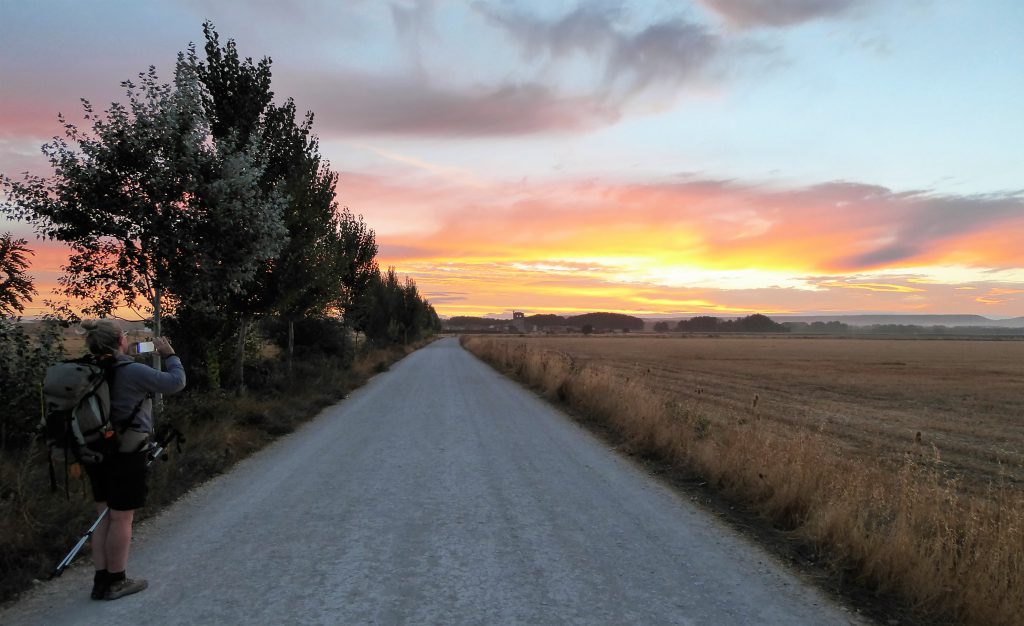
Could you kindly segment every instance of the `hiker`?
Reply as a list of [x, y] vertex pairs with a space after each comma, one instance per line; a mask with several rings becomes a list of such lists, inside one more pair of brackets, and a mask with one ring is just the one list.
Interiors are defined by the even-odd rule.
[[144, 505], [147, 494], [147, 461], [145, 448], [154, 431], [152, 404], [153, 393], [176, 393], [184, 388], [186, 381], [184, 369], [169, 342], [163, 336], [153, 340], [154, 346], [164, 360], [166, 371], [162, 372], [137, 362], [127, 354], [128, 337], [117, 322], [110, 320], [86, 320], [80, 325], [87, 331], [86, 343], [90, 352], [97, 357], [127, 363], [117, 368], [111, 386], [111, 421], [119, 426], [119, 443], [116, 452], [105, 454], [101, 463], [86, 465], [98, 513], [109, 507], [109, 511], [92, 536], [92, 551], [95, 570], [92, 599], [112, 600], [144, 590], [149, 585], [145, 579], [127, 579], [126, 570], [132, 534], [134, 511]]

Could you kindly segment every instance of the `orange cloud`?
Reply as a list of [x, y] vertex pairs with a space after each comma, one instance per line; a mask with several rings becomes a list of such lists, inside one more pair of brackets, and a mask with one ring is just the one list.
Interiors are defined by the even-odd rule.
[[[396, 204], [415, 216], [395, 232], [379, 231], [383, 257], [411, 273], [428, 292], [437, 283], [448, 297], [457, 290], [465, 303], [485, 297], [480, 283], [504, 283], [506, 297], [488, 290], [486, 310], [526, 308], [525, 302], [536, 302], [540, 310], [579, 308], [592, 309], [599, 305], [610, 310], [774, 310], [971, 311], [971, 300], [952, 300], [952, 295], [967, 282], [1024, 281], [1024, 272], [1008, 271], [987, 278], [983, 268], [1015, 268], [1018, 254], [1006, 236], [1024, 227], [1023, 219], [1007, 209], [1021, 200], [1011, 196], [992, 206], [989, 199], [933, 199], [917, 194], [895, 194], [882, 188], [842, 183], [782, 191], [718, 181], [692, 181], [651, 185], [614, 184], [591, 181], [528, 183], [485, 183], [471, 189], [421, 175], [412, 185], [395, 178], [361, 177], [359, 188], [350, 187], [340, 193], [354, 207], [364, 198], [401, 198]], [[925, 222], [933, 202], [938, 217], [949, 216], [949, 205], [959, 202], [968, 213], [974, 202], [991, 211], [967, 218], [953, 216], [955, 228], [931, 229], [929, 236], [914, 232], [914, 226]], [[656, 290], [662, 293], [640, 297], [576, 286], [572, 278]], [[553, 303], [548, 289], [516, 286], [533, 272], [561, 277]], [[711, 290], [712, 298], [679, 297], [674, 290], [689, 285]], [[749, 302], [738, 295], [758, 292], [757, 288], [776, 288], [771, 298]], [[486, 279], [477, 277], [470, 268], [474, 262], [490, 264]], [[882, 266], [871, 251], [902, 258]], [[422, 228], [411, 227], [418, 212], [432, 216]], [[885, 275], [886, 267], [907, 267], [902, 276]], [[848, 259], [866, 258], [863, 268], [849, 266]], [[443, 282], [429, 268], [446, 267]], [[450, 300], [438, 310], [457, 310]], [[871, 300], [853, 297], [859, 291]], [[460, 312], [474, 308], [459, 304]]]
[[901, 293], [917, 293], [924, 292], [924, 289], [917, 288], [904, 285], [877, 283], [846, 283], [838, 281], [828, 281], [828, 282], [819, 283], [823, 286], [847, 289], [861, 289], [876, 292]]
[[[896, 255], [902, 265], [952, 263], [970, 260], [970, 265], [1013, 266], [1017, 249], [1004, 245], [988, 245], [1003, 232], [1024, 225], [1024, 200], [1010, 196], [991, 214], [957, 221], [962, 233], [937, 231], [932, 238], [918, 234], [899, 236], [927, 217], [929, 204], [919, 197], [899, 195], [872, 187], [840, 184], [787, 192], [778, 192], [717, 181], [656, 185], [599, 184], [594, 182], [524, 184], [494, 183], [474, 188], [432, 185], [429, 178], [419, 178], [411, 184], [395, 183], [395, 179], [362, 177], [338, 193], [353, 208], [367, 202], [392, 199], [397, 229], [378, 229], [390, 245], [445, 255], [506, 258], [643, 257], [665, 265], [697, 264], [714, 269], [760, 268], [807, 272], [847, 272], [880, 267], [874, 256]], [[373, 219], [382, 212], [385, 226], [391, 223], [392, 210], [375, 205]], [[972, 198], [960, 199], [965, 212], [971, 209]], [[863, 266], [850, 266], [849, 259], [865, 258]], [[972, 244], [966, 254], [961, 243], [969, 237]], [[1017, 218], [1007, 208], [1018, 208]]]
[[[982, 213], [950, 218], [954, 224], [916, 234], [914, 227], [927, 223], [929, 199], [918, 194], [896, 194], [877, 187], [840, 183], [793, 190], [779, 190], [724, 181], [684, 179], [654, 185], [591, 180], [530, 182], [477, 180], [464, 172], [394, 157], [394, 169], [385, 176], [342, 172], [337, 200], [362, 215], [377, 234], [381, 263], [413, 278], [441, 314], [482, 314], [523, 309], [538, 312], [605, 310], [637, 314], [678, 313], [857, 311], [890, 312], [922, 310], [940, 312], [996, 311], [1001, 315], [1024, 315], [1024, 299], [1008, 297], [1024, 292], [1024, 272], [1019, 263], [1019, 234], [1024, 228], [1024, 214], [1005, 210], [1016, 199], [978, 200]], [[33, 269], [41, 295], [51, 289], [68, 254], [59, 244], [34, 242]], [[947, 217], [953, 198], [935, 198], [935, 218]], [[880, 264], [878, 258], [899, 252], [899, 259]], [[848, 264], [857, 257], [867, 260], [861, 267]], [[968, 211], [973, 199], [958, 199]], [[982, 290], [985, 296], [965, 292]]]

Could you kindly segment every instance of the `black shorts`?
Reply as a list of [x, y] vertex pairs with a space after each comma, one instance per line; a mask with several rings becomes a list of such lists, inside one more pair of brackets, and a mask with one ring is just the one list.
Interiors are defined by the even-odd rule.
[[91, 485], [95, 502], [105, 502], [110, 509], [122, 511], [134, 510], [144, 506], [148, 494], [147, 479], [148, 473], [146, 452], [115, 453], [105, 455], [102, 463], [85, 466]]

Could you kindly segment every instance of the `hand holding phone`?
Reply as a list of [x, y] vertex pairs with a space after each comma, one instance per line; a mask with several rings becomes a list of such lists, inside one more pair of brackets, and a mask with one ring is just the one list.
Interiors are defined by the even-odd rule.
[[174, 348], [171, 346], [169, 341], [164, 337], [158, 337], [154, 339], [155, 350], [156, 350], [160, 353], [161, 357], [166, 358], [175, 354]]

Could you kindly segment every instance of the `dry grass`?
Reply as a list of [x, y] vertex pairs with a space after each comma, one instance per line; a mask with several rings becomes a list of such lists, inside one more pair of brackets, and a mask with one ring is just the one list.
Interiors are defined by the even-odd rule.
[[674, 338], [471, 338], [463, 343], [476, 354], [611, 430], [627, 451], [694, 471], [716, 488], [829, 554], [837, 572], [850, 573], [868, 589], [901, 597], [921, 616], [981, 625], [1018, 624], [1024, 611], [1024, 498], [1018, 485], [1022, 477], [1024, 342], [948, 342], [763, 338], [678, 339]]

